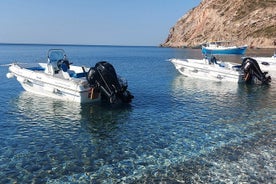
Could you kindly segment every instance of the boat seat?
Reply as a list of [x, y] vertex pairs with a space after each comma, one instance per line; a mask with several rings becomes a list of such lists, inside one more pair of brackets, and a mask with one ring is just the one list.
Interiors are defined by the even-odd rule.
[[240, 70], [241, 69], [241, 65], [234, 65], [233, 67], [232, 65], [232, 69], [236, 70]]
[[71, 77], [75, 78], [79, 78], [86, 77], [86, 72], [78, 73], [73, 72], [75, 71], [68, 71], [68, 72], [70, 76]]
[[47, 64], [47, 66], [45, 70], [45, 74], [46, 73], [53, 75], [57, 72], [54, 71], [56, 71], [53, 66], [52, 64]]
[[62, 71], [62, 74], [65, 79], [70, 79], [70, 76], [68, 72]]
[[45, 68], [38, 66], [34, 67], [30, 67], [26, 68], [26, 69], [34, 71], [44, 71], [45, 69]]

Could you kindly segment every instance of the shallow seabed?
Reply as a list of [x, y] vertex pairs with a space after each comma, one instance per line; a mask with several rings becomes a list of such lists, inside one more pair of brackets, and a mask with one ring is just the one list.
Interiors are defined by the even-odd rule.
[[[275, 80], [270, 86], [252, 86], [230, 83], [226, 84], [187, 78], [179, 75], [171, 63], [166, 60], [173, 57], [186, 58], [202, 58], [200, 50], [188, 49], [176, 49], [149, 47], [76, 46], [26, 45], [0, 45], [0, 72], [1, 78], [0, 93], [0, 183], [276, 183], [276, 165], [275, 137], [276, 107], [276, 84]], [[5, 78], [7, 70], [6, 64], [14, 60], [24, 62], [34, 62], [45, 59], [48, 48], [62, 47], [74, 64], [93, 66], [98, 60], [107, 60], [113, 65], [119, 74], [128, 80], [129, 89], [135, 97], [130, 106], [111, 107], [105, 104], [82, 105], [34, 95], [24, 91], [16, 80]], [[272, 55], [274, 51], [268, 50], [250, 50], [250, 55]], [[231, 56], [229, 60], [239, 61], [239, 56]]]

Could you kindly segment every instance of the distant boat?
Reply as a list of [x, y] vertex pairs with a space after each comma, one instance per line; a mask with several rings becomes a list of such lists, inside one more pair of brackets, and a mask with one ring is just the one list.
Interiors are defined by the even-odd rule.
[[276, 78], [276, 49], [273, 56], [269, 57], [251, 57], [257, 61], [261, 69], [262, 70], [263, 70], [272, 74], [273, 75], [271, 76]]
[[245, 52], [247, 48], [247, 45], [239, 46], [231, 46], [230, 43], [232, 42], [221, 41], [217, 41], [219, 42], [209, 42], [205, 44], [202, 45], [202, 53], [205, 54], [234, 54], [243, 55]]
[[275, 64], [276, 64], [276, 51], [275, 49], [274, 55], [273, 55], [270, 57], [251, 57], [253, 58], [259, 62], [259, 63], [263, 63], [264, 65]]

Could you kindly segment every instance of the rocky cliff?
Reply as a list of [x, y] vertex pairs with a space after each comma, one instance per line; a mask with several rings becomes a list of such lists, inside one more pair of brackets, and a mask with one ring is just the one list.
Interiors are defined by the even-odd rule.
[[246, 44], [251, 47], [266, 48], [276, 48], [276, 0], [202, 0], [202, 2], [195, 8], [191, 10], [185, 15], [179, 19], [175, 25], [170, 30], [168, 37], [165, 42], [160, 45], [164, 47], [196, 47], [206, 42], [215, 41], [232, 41], [233, 44], [240, 45]]

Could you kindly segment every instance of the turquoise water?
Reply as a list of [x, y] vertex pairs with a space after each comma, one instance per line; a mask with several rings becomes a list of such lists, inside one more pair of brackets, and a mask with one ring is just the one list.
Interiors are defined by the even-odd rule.
[[[149, 47], [84, 46], [32, 45], [0, 45], [0, 73], [1, 77], [0, 90], [0, 183], [163, 183], [275, 183], [275, 158], [276, 84], [275, 80], [270, 86], [249, 86], [230, 83], [226, 84], [188, 78], [181, 76], [167, 59], [174, 57], [181, 58], [202, 58], [200, 50], [192, 49], [180, 49]], [[72, 62], [78, 65], [94, 66], [97, 61], [104, 60], [109, 61], [120, 75], [128, 80], [129, 89], [135, 97], [130, 106], [113, 108], [102, 104], [82, 105], [34, 95], [24, 91], [15, 79], [6, 79], [7, 64], [13, 61], [24, 62], [36, 62], [45, 60], [47, 51], [51, 48], [63, 48]], [[272, 56], [273, 50], [251, 50], [247, 54]], [[229, 60], [238, 61], [238, 57], [230, 56]]]

